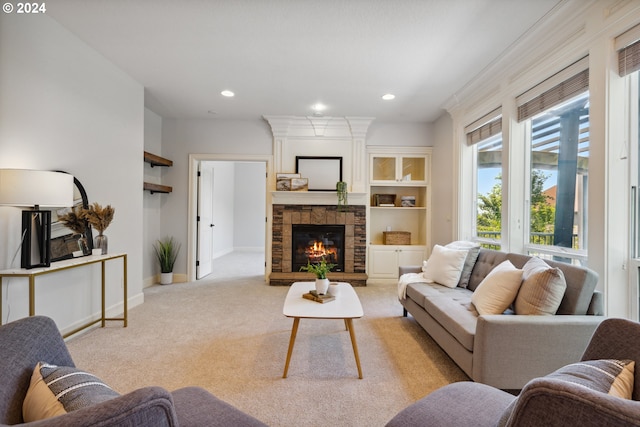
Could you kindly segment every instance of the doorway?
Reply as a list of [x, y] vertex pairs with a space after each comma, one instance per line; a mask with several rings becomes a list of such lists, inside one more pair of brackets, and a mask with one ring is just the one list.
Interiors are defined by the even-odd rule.
[[251, 252], [259, 254], [264, 259], [265, 271], [265, 281], [267, 276], [266, 263], [268, 242], [267, 231], [270, 216], [267, 207], [267, 180], [271, 163], [271, 156], [211, 155], [190, 155], [189, 168], [189, 216], [188, 227], [187, 274], [190, 281], [206, 278], [215, 268], [215, 260], [233, 252]]

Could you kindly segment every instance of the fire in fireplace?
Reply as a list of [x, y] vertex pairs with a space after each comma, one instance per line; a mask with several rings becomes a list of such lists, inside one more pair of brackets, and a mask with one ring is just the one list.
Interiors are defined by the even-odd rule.
[[306, 266], [308, 262], [315, 263], [319, 262], [324, 258], [327, 263], [332, 263], [337, 265], [331, 270], [338, 272], [344, 271], [344, 247], [345, 225], [308, 225], [310, 224], [298, 225], [293, 224], [292, 227], [292, 271], [299, 271], [301, 266]]

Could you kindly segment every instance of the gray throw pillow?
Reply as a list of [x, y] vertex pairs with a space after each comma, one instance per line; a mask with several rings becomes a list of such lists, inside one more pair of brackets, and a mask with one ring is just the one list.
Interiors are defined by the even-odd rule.
[[481, 248], [478, 243], [469, 241], [455, 241], [446, 245], [445, 247], [459, 250], [463, 249], [468, 251], [459, 281], [457, 286], [463, 288], [467, 288], [468, 286], [471, 274], [477, 260]]

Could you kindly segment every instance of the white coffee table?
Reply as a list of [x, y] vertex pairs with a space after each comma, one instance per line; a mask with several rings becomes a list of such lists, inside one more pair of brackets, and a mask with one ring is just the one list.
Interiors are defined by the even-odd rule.
[[352, 319], [363, 317], [363, 308], [357, 295], [350, 283], [339, 282], [339, 293], [335, 300], [329, 302], [321, 303], [303, 298], [302, 295], [315, 287], [315, 282], [295, 282], [290, 287], [284, 303], [283, 314], [294, 319], [284, 371], [283, 378], [286, 378], [299, 324], [300, 318], [321, 319], [344, 319], [345, 327], [349, 331], [359, 376], [362, 380], [362, 373]]

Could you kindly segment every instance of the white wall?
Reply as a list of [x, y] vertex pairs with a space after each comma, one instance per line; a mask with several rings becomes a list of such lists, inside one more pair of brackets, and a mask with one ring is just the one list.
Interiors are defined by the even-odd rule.
[[[60, 169], [70, 172], [81, 181], [87, 192], [89, 201], [112, 205], [115, 209], [115, 219], [105, 233], [109, 239], [109, 252], [128, 252], [129, 297], [131, 306], [142, 302], [142, 264], [141, 251], [143, 230], [142, 217], [142, 162], [144, 115], [142, 87], [46, 15], [29, 15], [1, 14], [0, 22], [0, 168]], [[98, 266], [80, 270], [71, 270], [38, 279], [36, 287], [36, 313], [52, 316], [64, 332], [98, 314], [100, 306], [99, 270]], [[12, 257], [19, 246], [20, 231], [19, 208], [0, 208], [0, 269], [9, 268]], [[12, 279], [3, 289], [3, 322], [27, 316], [27, 284], [25, 279]], [[122, 308], [122, 266], [114, 263], [107, 270], [107, 307], [116, 312]]]
[[431, 184], [432, 218], [432, 244], [444, 245], [454, 240], [453, 218], [455, 217], [452, 186], [455, 170], [451, 165], [454, 159], [451, 141], [453, 137], [452, 132], [452, 121], [450, 115], [445, 113], [434, 123], [434, 141], [432, 159]]
[[266, 210], [266, 197], [264, 189], [266, 188], [266, 168], [264, 163], [236, 162], [235, 167], [235, 202], [234, 211], [235, 217], [234, 246], [235, 250], [264, 250], [265, 244]]
[[[143, 198], [144, 215], [143, 220], [143, 236], [142, 251], [144, 286], [149, 286], [157, 282], [157, 276], [160, 272], [159, 266], [152, 248], [156, 241], [165, 237], [162, 233], [160, 216], [162, 206], [169, 199], [169, 195], [144, 191]], [[150, 110], [145, 108], [144, 113], [144, 151], [162, 156], [162, 118]], [[146, 161], [143, 165], [145, 182], [161, 184], [166, 167], [152, 167]]]
[[402, 123], [380, 122], [374, 120], [367, 131], [366, 146], [434, 146], [433, 129], [433, 124], [429, 123]]

